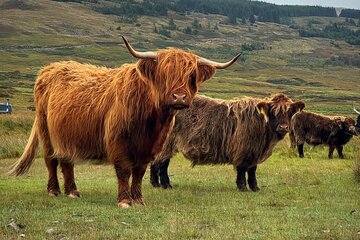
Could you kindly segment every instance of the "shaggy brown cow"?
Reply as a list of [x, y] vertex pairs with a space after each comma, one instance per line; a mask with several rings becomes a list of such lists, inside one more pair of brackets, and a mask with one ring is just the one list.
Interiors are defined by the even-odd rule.
[[[60, 191], [57, 175], [57, 167], [60, 162], [64, 178], [65, 193], [72, 197], [80, 196], [74, 180], [73, 165], [76, 159], [101, 159], [106, 158], [114, 164], [118, 180], [118, 207], [128, 207], [132, 204], [144, 205], [141, 190], [142, 179], [148, 164], [160, 150], [169, 130], [172, 126], [173, 118], [178, 109], [189, 107], [200, 83], [212, 77], [216, 68], [226, 68], [235, 62], [239, 55], [226, 63], [217, 63], [178, 49], [172, 49], [143, 53], [135, 51], [124, 38], [125, 44], [133, 56], [141, 59], [135, 64], [127, 64], [115, 69], [86, 65], [71, 61], [54, 63], [42, 69], [35, 83], [35, 94], [36, 116], [29, 140], [23, 154], [12, 171], [17, 175], [23, 174], [30, 166], [35, 156], [39, 141], [42, 143], [45, 161], [49, 172], [48, 189], [49, 195], [58, 195]], [[129, 187], [129, 179], [132, 175], [132, 185]]]
[[191, 107], [176, 116], [174, 128], [165, 142], [163, 149], [156, 158], [156, 160], [151, 167], [151, 184], [156, 187], [161, 185], [164, 188], [171, 187], [167, 171], [170, 159], [176, 152], [182, 152], [186, 158], [192, 161], [192, 165], [211, 164], [221, 164], [232, 163], [237, 170], [237, 187], [242, 191], [247, 191], [245, 172], [248, 176], [248, 184], [252, 191], [259, 191], [256, 178], [256, 173], [257, 165], [263, 162], [270, 156], [275, 145], [282, 139], [289, 130], [290, 118], [296, 112], [303, 109], [306, 105], [301, 101], [293, 103], [288, 97], [282, 94], [276, 94], [270, 99], [263, 99], [245, 98], [229, 101], [214, 99], [202, 96], [196, 96]]
[[304, 157], [304, 152], [303, 147], [305, 142], [312, 145], [326, 144], [329, 145], [329, 151], [328, 158], [333, 158], [334, 149], [336, 148], [338, 152], [339, 158], [344, 158], [343, 153], [343, 146], [351, 139], [353, 135], [357, 135], [357, 133], [354, 120], [350, 118], [340, 117], [329, 117], [309, 112], [304, 111], [294, 115], [291, 121], [291, 127], [290, 136], [291, 144], [294, 149], [297, 146], [300, 159]]

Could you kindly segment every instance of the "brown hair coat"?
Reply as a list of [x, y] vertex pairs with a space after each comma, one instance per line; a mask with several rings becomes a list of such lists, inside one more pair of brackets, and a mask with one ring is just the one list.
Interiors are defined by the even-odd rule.
[[[229, 163], [233, 164], [235, 168], [242, 168], [249, 169], [266, 160], [272, 153], [272, 151], [277, 142], [282, 139], [287, 132], [291, 115], [305, 107], [304, 102], [298, 102], [294, 103], [286, 96], [282, 94], [277, 94], [268, 99], [246, 98], [242, 98], [229, 101], [209, 98], [202, 96], [196, 96], [191, 107], [189, 109], [179, 113], [176, 117], [174, 128], [165, 142], [163, 149], [156, 157], [157, 162], [167, 161], [177, 152], [181, 152], [191, 161], [193, 165], [210, 164], [222, 164]], [[282, 130], [279, 126], [286, 128]]]
[[[212, 77], [215, 73], [216, 66], [202, 64], [198, 64], [198, 57], [194, 54], [177, 49], [158, 50], [156, 59], [140, 59], [136, 64], [125, 64], [118, 68], [112, 69], [69, 61], [52, 63], [41, 70], [35, 84], [35, 95], [36, 115], [29, 141], [23, 153], [11, 172], [19, 176], [28, 170], [36, 154], [39, 141], [43, 144], [44, 158], [49, 171], [48, 191], [49, 195], [58, 195], [60, 191], [57, 176], [57, 165], [60, 164], [64, 175], [65, 187], [65, 193], [71, 196], [79, 196], [74, 179], [73, 162], [80, 159], [106, 158], [114, 164], [118, 179], [118, 205], [124, 207], [134, 204], [144, 204], [141, 192], [141, 183], [147, 165], [161, 149], [168, 132], [172, 128], [173, 118], [177, 111], [172, 105], [175, 94], [186, 96], [184, 103], [190, 105], [200, 83]], [[132, 174], [132, 187], [129, 186], [129, 178]]]

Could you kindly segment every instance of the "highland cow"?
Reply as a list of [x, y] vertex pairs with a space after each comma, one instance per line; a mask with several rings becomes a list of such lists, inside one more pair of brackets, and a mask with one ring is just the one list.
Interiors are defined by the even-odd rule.
[[[60, 191], [57, 174], [57, 167], [59, 163], [63, 172], [65, 193], [71, 197], [79, 197], [80, 195], [74, 180], [74, 163], [79, 159], [106, 159], [114, 165], [118, 181], [118, 207], [128, 207], [132, 205], [144, 205], [141, 189], [142, 179], [148, 164], [160, 150], [167, 135], [172, 126], [174, 116], [178, 110], [189, 107], [196, 93], [200, 83], [212, 77], [217, 68], [225, 68], [233, 64], [237, 59], [239, 55], [226, 63], [217, 63], [178, 49], [169, 49], [156, 52], [138, 52], [131, 47], [125, 38], [123, 39], [127, 48], [133, 56], [139, 59], [136, 64], [125, 64], [119, 68], [111, 69], [82, 64], [73, 61], [53, 63], [42, 69], [35, 83], [35, 94], [36, 116], [29, 140], [23, 154], [17, 162], [12, 171], [15, 175], [21, 175], [28, 170], [35, 156], [40, 141], [43, 147], [43, 154], [49, 175], [47, 191], [49, 195], [59, 195]], [[132, 183], [130, 188], [129, 181], [132, 175]]]
[[304, 111], [294, 115], [291, 121], [290, 140], [293, 148], [297, 147], [300, 159], [304, 157], [304, 144], [305, 142], [312, 145], [317, 145], [324, 144], [329, 145], [329, 149], [328, 158], [332, 159], [334, 150], [336, 147], [339, 157], [340, 158], [344, 158], [343, 151], [343, 146], [350, 141], [353, 136], [358, 134], [355, 127], [355, 122], [352, 118], [338, 117], [330, 117]]
[[156, 187], [171, 188], [170, 180], [167, 171], [170, 159], [175, 153], [180, 152], [191, 161], [193, 166], [207, 164], [232, 164], [237, 171], [237, 175], [236, 184], [240, 191], [247, 191], [246, 176], [246, 171], [248, 176], [248, 185], [252, 191], [259, 191], [256, 178], [256, 173], [257, 165], [263, 162], [271, 156], [273, 149], [278, 142], [283, 139], [289, 129], [290, 121], [291, 116], [305, 107], [305, 104], [301, 101], [293, 103], [290, 98], [282, 94], [277, 94], [269, 99], [243, 98], [229, 101], [214, 99], [202, 96], [196, 96], [190, 108], [178, 114], [175, 118], [175, 124], [172, 130], [164, 144], [163, 149], [157, 156], [155, 161], [151, 167], [151, 184]]

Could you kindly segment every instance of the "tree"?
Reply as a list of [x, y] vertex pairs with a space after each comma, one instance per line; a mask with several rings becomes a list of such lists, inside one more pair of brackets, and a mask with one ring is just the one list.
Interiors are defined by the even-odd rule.
[[251, 24], [254, 24], [256, 20], [255, 21], [255, 17], [252, 13], [252, 16], [251, 14], [249, 20]]
[[201, 28], [201, 24], [200, 24], [198, 19], [194, 19], [192, 23], [192, 27], [195, 29], [200, 29]]
[[228, 18], [228, 23], [231, 24], [235, 25], [237, 22], [237, 17], [236, 19], [237, 15], [235, 11], [230, 11], [227, 16]]
[[188, 27], [185, 28], [184, 33], [187, 34], [191, 35], [192, 33], [192, 28], [188, 26]]
[[246, 20], [245, 17], [242, 17], [242, 21], [241, 19], [242, 24], [246, 24]]
[[173, 19], [171, 18], [169, 21], [168, 25], [168, 29], [172, 30], [176, 30], [177, 27]]

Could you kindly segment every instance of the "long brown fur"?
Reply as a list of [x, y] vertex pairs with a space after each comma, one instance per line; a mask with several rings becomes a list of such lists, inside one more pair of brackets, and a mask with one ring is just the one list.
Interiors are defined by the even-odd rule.
[[[125, 64], [118, 68], [112, 69], [85, 64], [72, 61], [53, 63], [42, 69], [35, 83], [35, 94], [36, 115], [30, 139], [22, 157], [18, 160], [11, 172], [17, 175], [24, 174], [29, 168], [35, 156], [38, 140], [43, 144], [44, 156], [49, 172], [48, 193], [56, 196], [59, 192], [56, 170], [57, 162], [62, 163], [63, 171], [72, 171], [72, 162], [81, 159], [107, 159], [114, 164], [119, 180], [119, 203], [125, 199], [125, 205], [130, 204], [129, 196], [128, 178], [121, 179], [124, 176], [136, 172], [137, 176], [133, 176], [133, 185], [130, 192], [142, 205], [141, 192], [141, 180], [147, 165], [160, 150], [172, 125], [172, 120], [177, 111], [171, 107], [174, 93], [186, 95], [186, 101], [190, 104], [200, 83], [212, 77], [215, 72], [215, 68], [209, 65], [198, 65], [196, 55], [177, 49], [157, 51], [157, 60], [143, 59], [134, 64]], [[67, 194], [73, 194], [78, 195], [73, 177], [67, 173], [64, 185], [70, 184], [74, 187], [65, 186]], [[195, 82], [189, 83], [193, 77]]]
[[341, 116], [326, 116], [306, 111], [304, 111], [294, 115], [292, 118], [292, 122], [290, 134], [290, 138], [292, 147], [298, 147], [299, 156], [304, 158], [303, 146], [305, 142], [312, 145], [324, 144], [329, 145], [329, 153], [328, 157], [332, 159], [334, 150], [336, 147], [340, 158], [344, 158], [343, 153], [343, 146], [350, 141], [353, 135], [357, 135], [356, 123], [353, 119]]
[[282, 94], [277, 94], [268, 99], [242, 98], [229, 101], [209, 98], [204, 96], [196, 96], [191, 107], [187, 110], [181, 112], [176, 116], [175, 125], [164, 145], [163, 149], [156, 158], [156, 162], [162, 162], [168, 160], [177, 152], [182, 152], [186, 158], [190, 160], [193, 165], [210, 164], [224, 164], [228, 163], [233, 164], [235, 168], [242, 167], [247, 168], [251, 168], [264, 161], [271, 155], [273, 149], [277, 142], [283, 138], [286, 132], [279, 134], [276, 129], [280, 123], [289, 124], [290, 116], [299, 110], [304, 108], [304, 102], [293, 103], [290, 98]]

